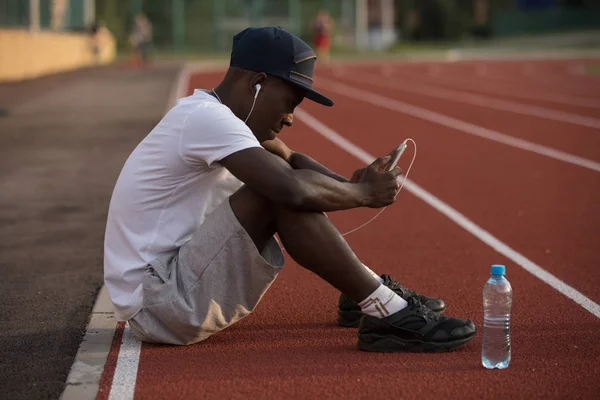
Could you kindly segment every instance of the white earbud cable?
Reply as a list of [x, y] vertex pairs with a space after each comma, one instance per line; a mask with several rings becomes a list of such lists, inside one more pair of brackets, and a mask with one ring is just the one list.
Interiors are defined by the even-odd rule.
[[255, 85], [256, 91], [253, 101], [251, 109], [247, 117], [244, 122], [246, 123], [248, 120], [253, 111], [258, 95], [261, 89], [261, 85], [260, 84], [256, 84], [258, 85]]
[[[404, 178], [401, 185], [396, 194], [394, 198], [396, 198], [404, 186], [414, 162], [416, 158], [417, 150], [417, 146], [415, 140], [408, 138], [404, 141], [409, 141], [413, 143], [414, 149], [413, 157], [407, 171], [403, 176]], [[386, 206], [381, 210], [373, 217], [369, 220], [363, 224], [341, 235], [346, 236], [361, 229], [376, 219], [382, 213], [383, 213], [388, 206]], [[257, 89], [250, 112], [244, 122], [248, 120], [253, 111], [257, 98], [261, 88], [260, 85], [256, 85]], [[222, 102], [214, 88], [212, 91], [218, 99], [221, 104]], [[282, 251], [286, 250], [282, 247], [280, 247]]]
[[[395, 196], [396, 198], [404, 186], [409, 173], [415, 160], [417, 150], [416, 143], [413, 139], [409, 138], [405, 140], [412, 142], [414, 146], [414, 150], [413, 157], [409, 166], [407, 170], [406, 174], [403, 175], [404, 179], [403, 178], [402, 183]], [[373, 221], [382, 213], [383, 213], [388, 206], [386, 206], [381, 210], [372, 218], [368, 221], [361, 225], [341, 235], [345, 236], [350, 234], [364, 227]]]
[[[244, 122], [246, 123], [248, 120], [253, 111], [256, 101], [257, 96], [255, 96], [253, 102], [250, 112]], [[258, 95], [258, 92], [257, 93]]]
[[[412, 167], [416, 158], [417, 148], [416, 143], [412, 138], [407, 138], [406, 141], [412, 142], [414, 146], [414, 151], [412, 159], [410, 164], [407, 170], [406, 174], [403, 175], [402, 183], [396, 194], [394, 198], [396, 198], [404, 186], [409, 174]], [[342, 234], [342, 236], [346, 236], [361, 229], [376, 219], [380, 215], [383, 213], [388, 206], [386, 206], [381, 210], [373, 217], [369, 220], [363, 224], [347, 232]], [[286, 251], [284, 247], [280, 245], [281, 251]], [[327, 216], [324, 212], [323, 215]], [[279, 243], [279, 240], [276, 241]]]
[[[255, 95], [253, 101], [251, 109], [249, 113], [244, 122], [246, 123], [252, 113], [255, 106], [256, 100], [258, 96], [259, 91], [260, 93], [260, 85], [257, 85], [258, 87]], [[216, 92], [214, 88], [210, 91], [212, 91], [220, 103], [223, 104], [220, 98]]]

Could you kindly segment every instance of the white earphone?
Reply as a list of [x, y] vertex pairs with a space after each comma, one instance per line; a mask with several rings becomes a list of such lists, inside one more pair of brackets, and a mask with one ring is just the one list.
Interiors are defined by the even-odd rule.
[[[244, 122], [247, 122], [254, 109], [255, 104], [259, 93], [262, 87], [260, 84], [256, 84], [254, 87], [256, 91], [253, 101], [251, 109], [249, 113]], [[212, 91], [217, 98], [221, 104], [223, 104], [221, 100], [215, 90], [216, 89], [212, 89]]]
[[257, 90], [256, 91], [253, 101], [252, 107], [250, 111], [244, 122], [247, 122], [254, 109], [254, 108], [256, 101], [256, 100], [261, 89], [262, 88], [260, 84], [257, 84], [253, 87]]
[[256, 84], [255, 86], [256, 92], [254, 98], [255, 99], [256, 99], [262, 87], [260, 84]]

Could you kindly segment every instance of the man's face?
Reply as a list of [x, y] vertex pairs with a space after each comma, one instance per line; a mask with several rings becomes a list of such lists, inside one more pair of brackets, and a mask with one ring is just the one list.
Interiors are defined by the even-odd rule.
[[268, 76], [261, 85], [262, 87], [257, 99], [254, 110], [248, 121], [249, 126], [257, 138], [261, 143], [265, 141], [274, 139], [278, 133], [280, 133], [284, 126], [290, 127], [293, 122], [293, 115], [294, 109], [303, 101], [305, 91], [286, 81], [276, 77]]

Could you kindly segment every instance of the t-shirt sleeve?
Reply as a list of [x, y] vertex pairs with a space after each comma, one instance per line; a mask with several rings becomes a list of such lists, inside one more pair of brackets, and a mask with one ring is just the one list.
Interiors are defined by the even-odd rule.
[[211, 168], [222, 159], [236, 152], [246, 149], [261, 146], [249, 128], [227, 108], [221, 105], [211, 105], [207, 106], [200, 106], [190, 113], [183, 123], [179, 147], [180, 155], [186, 163], [194, 165], [204, 162]]

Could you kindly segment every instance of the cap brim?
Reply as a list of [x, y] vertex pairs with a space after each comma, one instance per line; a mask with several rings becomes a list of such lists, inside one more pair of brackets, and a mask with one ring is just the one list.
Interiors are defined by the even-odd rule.
[[294, 85], [300, 88], [305, 90], [305, 97], [315, 102], [329, 107], [335, 105], [334, 101], [308, 86], [303, 83], [296, 80], [287, 78], [283, 78]]
[[305, 97], [313, 101], [318, 103], [329, 107], [334, 105], [334, 102], [330, 99], [317, 91], [311, 88], [309, 88], [303, 87], [307, 90], [306, 91]]

